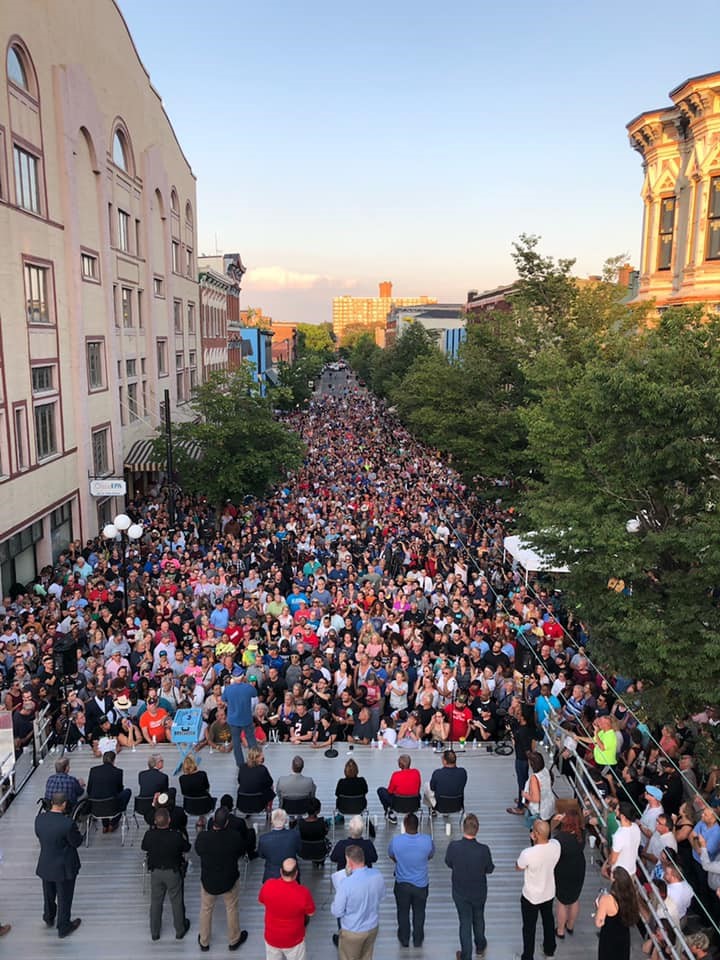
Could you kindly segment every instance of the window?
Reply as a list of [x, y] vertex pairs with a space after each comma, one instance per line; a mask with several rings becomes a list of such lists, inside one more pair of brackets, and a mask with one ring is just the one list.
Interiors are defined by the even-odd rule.
[[178, 368], [176, 375], [176, 380], [177, 402], [181, 403], [185, 401], [185, 377], [184, 370]]
[[143, 302], [143, 293], [140, 289], [137, 293], [137, 309], [138, 325], [141, 330], [144, 325]]
[[123, 287], [121, 289], [121, 310], [123, 323], [123, 327], [130, 328], [133, 326], [132, 306], [132, 289]]
[[128, 415], [130, 423], [139, 420], [138, 395], [138, 387], [137, 383], [130, 383], [127, 388], [128, 406]]
[[708, 210], [708, 244], [707, 259], [720, 259], [720, 175], [711, 178], [710, 183]]
[[164, 339], [157, 339], [157, 356], [158, 376], [163, 377], [168, 375], [168, 360], [167, 341]]
[[35, 406], [34, 411], [37, 458], [41, 460], [53, 455], [57, 452], [56, 429], [56, 405], [54, 402]]
[[126, 362], [126, 374], [128, 378], [133, 378], [137, 376], [137, 363], [136, 359], [127, 359]]
[[51, 323], [48, 294], [49, 290], [49, 269], [38, 265], [25, 263], [25, 279], [27, 314], [28, 322], [32, 324], [46, 324]]
[[178, 300], [174, 300], [173, 307], [174, 329], [176, 334], [182, 334], [183, 332], [182, 302]]
[[141, 222], [139, 219], [135, 219], [135, 253], [138, 258], [142, 256], [142, 246], [141, 239], [142, 235]]
[[153, 277], [153, 290], [154, 296], [162, 298], [165, 296], [164, 289], [164, 281], [162, 277]]
[[7, 71], [8, 79], [17, 86], [30, 93], [27, 73], [22, 56], [17, 47], [11, 46], [8, 51], [7, 60]]
[[124, 400], [124, 388], [120, 385], [118, 394], [119, 398], [120, 421], [122, 426], [125, 426], [127, 422], [126, 410]]
[[51, 391], [54, 389], [54, 367], [50, 365], [34, 366], [31, 371], [32, 381], [32, 390], [33, 394]]
[[19, 207], [36, 214], [41, 214], [38, 172], [38, 166], [39, 162], [37, 157], [16, 145], [14, 149], [14, 161], [16, 202]]
[[147, 381], [143, 380], [141, 385], [142, 393], [143, 415], [146, 419], [148, 415], [148, 400]]
[[113, 284], [112, 290], [113, 312], [115, 326], [118, 327], [119, 325], [118, 294], [118, 289], [116, 284]]
[[81, 255], [81, 270], [82, 278], [85, 280], [99, 281], [99, 277], [98, 260], [97, 256], [92, 254], [83, 252]]
[[99, 477], [107, 475], [110, 471], [108, 448], [109, 431], [107, 427], [92, 431], [92, 451], [94, 476]]
[[186, 277], [192, 277], [193, 257], [193, 253], [191, 248], [186, 247]]
[[129, 239], [130, 216], [124, 211], [118, 209], [118, 244], [121, 251], [130, 252]]
[[27, 438], [27, 429], [26, 412], [24, 407], [15, 408], [14, 415], [14, 421], [16, 452], [17, 467], [19, 471], [28, 468], [28, 454], [26, 442]]
[[124, 135], [121, 130], [116, 130], [113, 139], [113, 163], [125, 172], [129, 172], [128, 167], [128, 153], [126, 141]]
[[183, 353], [176, 353], [176, 370], [181, 370], [184, 366], [184, 357]]
[[88, 386], [90, 391], [104, 389], [105, 385], [104, 372], [104, 345], [103, 341], [88, 341], [86, 346], [87, 358]]
[[661, 200], [660, 209], [659, 241], [658, 250], [658, 270], [669, 270], [672, 262], [672, 254], [674, 223], [675, 201], [675, 197], [669, 197]]
[[171, 247], [172, 255], [172, 271], [176, 274], [180, 272], [180, 244], [176, 241], [172, 241]]
[[193, 391], [197, 388], [197, 368], [196, 351], [189, 351], [189, 381], [190, 390]]
[[171, 192], [170, 201], [171, 199], [171, 211], [176, 214], [180, 213], [179, 212], [178, 197], [176, 191], [173, 189]]
[[188, 332], [190, 335], [194, 335], [196, 331], [195, 328], [195, 305], [191, 303], [187, 303], [187, 320]]
[[141, 367], [141, 374], [144, 375], [146, 374], [146, 358], [142, 357], [140, 361]]

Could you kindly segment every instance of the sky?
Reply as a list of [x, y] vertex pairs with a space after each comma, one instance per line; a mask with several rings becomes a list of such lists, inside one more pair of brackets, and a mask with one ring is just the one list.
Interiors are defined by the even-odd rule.
[[540, 235], [544, 254], [576, 258], [578, 276], [599, 273], [606, 258], [625, 252], [637, 264], [641, 230], [641, 158], [629, 146], [625, 125], [640, 112], [669, 105], [668, 92], [688, 77], [720, 69], [716, 30], [718, 0], [695, 0], [691, 17], [680, 16], [677, 3], [606, 0], [502, 0], [389, 0], [352, 3], [323, 0], [203, 0], [117, 0], [197, 179], [199, 253], [240, 252], [247, 269], [241, 301], [285, 322], [329, 322], [334, 295], [375, 296], [379, 280], [392, 280], [396, 296], [430, 295], [447, 302], [464, 302], [468, 289], [485, 290], [513, 280], [512, 243], [522, 232]]

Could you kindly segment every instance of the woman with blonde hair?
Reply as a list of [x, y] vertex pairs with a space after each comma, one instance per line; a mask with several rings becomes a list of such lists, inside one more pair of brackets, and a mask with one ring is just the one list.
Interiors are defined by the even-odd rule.
[[179, 777], [180, 790], [183, 797], [190, 797], [195, 798], [208, 796], [210, 793], [210, 786], [207, 774], [204, 770], [200, 770], [195, 759], [191, 754], [185, 757], [182, 766], [182, 773]]
[[238, 767], [237, 781], [238, 785], [238, 795], [255, 795], [258, 799], [258, 804], [265, 808], [271, 808], [275, 795], [272, 778], [265, 764], [264, 751], [258, 747], [253, 747], [247, 750], [245, 762]]

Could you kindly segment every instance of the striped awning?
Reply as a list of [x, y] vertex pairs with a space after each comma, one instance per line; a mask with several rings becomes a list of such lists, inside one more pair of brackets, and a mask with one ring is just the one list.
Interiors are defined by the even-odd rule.
[[[130, 449], [124, 459], [125, 469], [138, 472], [159, 472], [166, 469], [166, 461], [157, 462], [154, 448], [156, 437], [136, 441]], [[200, 459], [200, 447], [195, 443], [188, 440], [178, 440], [173, 443], [174, 450], [182, 449], [193, 459]]]

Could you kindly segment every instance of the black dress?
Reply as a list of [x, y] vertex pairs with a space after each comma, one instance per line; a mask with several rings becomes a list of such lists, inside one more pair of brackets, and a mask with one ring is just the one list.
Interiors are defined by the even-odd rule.
[[180, 790], [183, 797], [199, 798], [210, 795], [210, 786], [207, 774], [204, 770], [198, 770], [190, 774], [184, 774], [180, 775], [179, 780]]
[[603, 925], [600, 930], [598, 950], [598, 960], [630, 960], [630, 951], [631, 943], [630, 928], [622, 924], [619, 913], [614, 916], [607, 916]]
[[368, 785], [364, 777], [356, 776], [357, 777], [342, 778], [336, 783], [335, 796], [358, 797], [362, 797], [367, 795], [368, 791]]
[[554, 834], [554, 838], [559, 842], [561, 849], [560, 858], [555, 868], [556, 896], [560, 903], [568, 906], [577, 902], [581, 894], [585, 877], [586, 863], [584, 853], [584, 844], [578, 840], [574, 835], [566, 831], [560, 830]]

